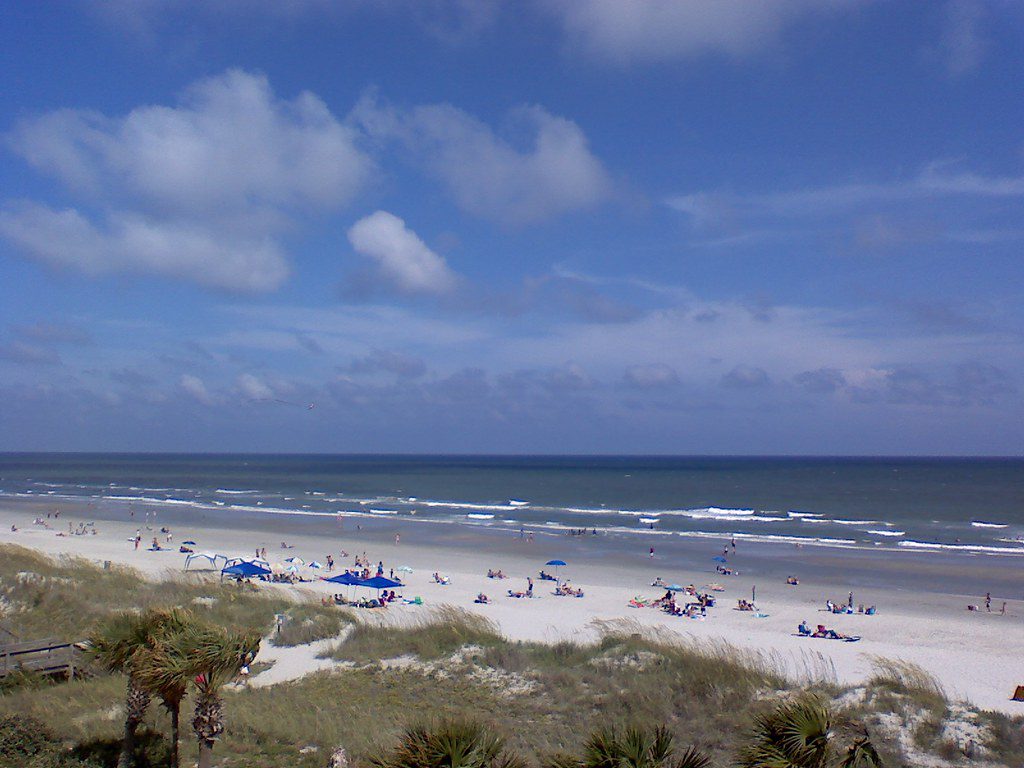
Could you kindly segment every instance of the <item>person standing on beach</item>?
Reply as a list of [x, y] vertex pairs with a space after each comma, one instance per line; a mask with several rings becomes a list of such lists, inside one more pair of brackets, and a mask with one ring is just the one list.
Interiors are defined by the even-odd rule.
[[134, 546], [134, 550], [138, 550], [141, 540], [141, 529], [137, 529], [137, 532], [135, 537]]
[[987, 612], [991, 612], [991, 595], [988, 591], [985, 596], [985, 606]]
[[653, 546], [649, 548], [649, 557], [653, 559], [655, 552], [654, 548]]
[[[533, 582], [532, 577], [527, 577], [528, 587], [526, 593], [528, 597], [533, 598]], [[1005, 602], [1004, 604], [1004, 613], [1005, 611]]]
[[395, 546], [399, 545], [400, 541], [400, 534], [396, 532], [395, 537]]

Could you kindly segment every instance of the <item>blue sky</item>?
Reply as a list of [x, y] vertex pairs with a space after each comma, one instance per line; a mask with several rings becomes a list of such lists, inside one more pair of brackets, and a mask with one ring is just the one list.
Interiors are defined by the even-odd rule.
[[104, 450], [585, 453], [1020, 454], [1024, 375], [1024, 94], [1024, 6], [1010, 1], [782, 0], [771, 2], [452, 0], [210, 0], [7, 3], [0, 46], [0, 450]]

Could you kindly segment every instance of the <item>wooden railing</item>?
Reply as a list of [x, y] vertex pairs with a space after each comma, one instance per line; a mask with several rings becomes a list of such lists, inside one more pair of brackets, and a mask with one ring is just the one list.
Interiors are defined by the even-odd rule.
[[15, 672], [27, 672], [45, 675], [66, 675], [68, 679], [72, 679], [81, 668], [80, 661], [81, 653], [76, 644], [51, 638], [42, 640], [19, 642], [0, 645], [0, 679]]

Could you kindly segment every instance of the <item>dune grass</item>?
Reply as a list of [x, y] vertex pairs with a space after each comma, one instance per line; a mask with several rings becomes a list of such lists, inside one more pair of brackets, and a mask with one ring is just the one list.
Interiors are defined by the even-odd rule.
[[270, 636], [270, 643], [276, 646], [292, 647], [337, 637], [345, 627], [351, 625], [355, 620], [349, 612], [333, 606], [324, 606], [315, 602], [303, 602], [289, 607], [285, 613], [285, 620]]
[[485, 647], [497, 645], [504, 642], [496, 626], [486, 618], [452, 607], [437, 607], [428, 614], [400, 623], [364, 621], [357, 623], [342, 641], [322, 654], [322, 658], [331, 658], [342, 661], [365, 662], [408, 655], [427, 660], [440, 658], [468, 645]]
[[135, 570], [115, 566], [103, 569], [83, 559], [67, 558], [51, 559], [24, 547], [4, 546], [0, 555], [0, 598], [5, 626], [22, 639], [57, 637], [76, 641], [83, 638], [91, 626], [102, 618], [127, 607], [137, 608], [183, 606], [212, 622], [240, 630], [264, 632], [270, 628], [274, 615], [291, 607], [294, 602], [282, 595], [250, 585], [222, 581], [210, 575], [169, 571], [165, 580], [146, 581]]

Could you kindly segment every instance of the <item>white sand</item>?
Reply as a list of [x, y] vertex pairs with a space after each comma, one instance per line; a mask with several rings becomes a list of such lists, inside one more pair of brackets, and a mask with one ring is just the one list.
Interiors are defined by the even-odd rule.
[[[843, 598], [804, 579], [799, 587], [758, 583], [758, 606], [770, 616], [761, 619], [733, 609], [738, 597], [750, 597], [750, 583], [741, 577], [718, 577], [728, 591], [718, 594], [719, 603], [703, 621], [671, 617], [653, 609], [632, 609], [626, 604], [633, 595], [659, 596], [663, 591], [648, 586], [655, 574], [683, 584], [705, 585], [714, 575], [653, 564], [648, 570], [591, 566], [562, 568], [562, 573], [585, 590], [585, 598], [555, 597], [551, 592], [552, 583], [535, 578], [544, 558], [531, 553], [535, 546], [523, 541], [521, 555], [474, 553], [411, 545], [405, 540], [366, 552], [373, 563], [383, 559], [386, 568], [409, 565], [415, 573], [403, 575], [405, 597], [421, 596], [428, 607], [392, 606], [388, 616], [422, 615], [432, 605], [450, 604], [488, 616], [509, 638], [548, 641], [567, 638], [585, 639], [594, 636], [593, 620], [633, 620], [646, 628], [663, 630], [706, 642], [728, 642], [739, 647], [768, 653], [794, 675], [828, 669], [843, 683], [856, 684], [870, 673], [872, 656], [913, 661], [936, 676], [952, 697], [989, 709], [1024, 715], [1024, 704], [1010, 700], [1015, 685], [1024, 684], [1024, 604], [1010, 603], [1007, 615], [968, 612], [964, 607], [978, 597], [912, 592], [857, 594], [855, 600], [879, 606], [878, 616], [832, 615], [819, 611], [826, 597]], [[51, 555], [66, 554], [127, 565], [155, 578], [182, 569], [185, 556], [177, 552], [177, 541], [191, 538], [201, 542], [197, 550], [251, 557], [257, 547], [266, 546], [270, 562], [294, 555], [321, 563], [329, 550], [336, 557], [336, 568], [352, 565], [352, 560], [339, 558], [339, 550], [360, 554], [366, 545], [347, 540], [344, 532], [330, 538], [289, 536], [294, 549], [284, 550], [264, 532], [207, 528], [176, 531], [172, 551], [151, 552], [144, 549], [157, 531], [143, 530], [143, 545], [137, 552], [126, 539], [134, 534], [137, 524], [101, 522], [99, 535], [58, 537], [55, 531], [81, 518], [62, 516], [51, 531], [32, 524], [31, 514], [4, 509], [0, 514], [0, 543], [16, 543]], [[306, 650], [273, 650], [277, 669], [267, 680], [292, 679], [300, 672], [331, 666]], [[793, 636], [801, 619], [864, 638], [855, 644]], [[534, 575], [535, 599], [507, 598], [506, 589], [524, 590], [526, 575]], [[317, 581], [300, 587], [322, 594], [347, 589]], [[485, 578], [488, 567], [499, 568], [512, 577], [501, 581]], [[429, 581], [435, 570], [451, 577], [451, 586], [440, 586]], [[477, 605], [472, 601], [481, 590], [495, 601], [490, 605]], [[10, 524], [16, 522], [20, 530], [11, 533]]]

